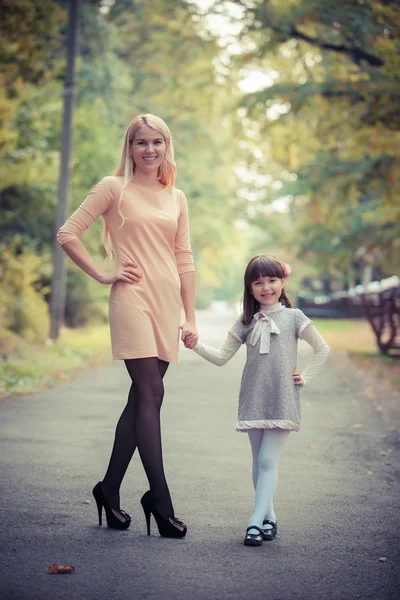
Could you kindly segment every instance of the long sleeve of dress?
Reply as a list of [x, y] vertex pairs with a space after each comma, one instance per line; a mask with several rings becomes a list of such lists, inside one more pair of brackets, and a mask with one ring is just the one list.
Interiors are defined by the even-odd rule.
[[313, 355], [311, 361], [304, 371], [301, 376], [306, 386], [311, 380], [320, 370], [322, 366], [327, 359], [329, 352], [329, 348], [325, 341], [313, 324], [308, 324], [301, 333], [301, 338], [311, 346], [313, 350]]
[[195, 271], [192, 251], [190, 241], [189, 219], [186, 195], [181, 191], [179, 191], [180, 195], [180, 211], [175, 239], [175, 249], [174, 253], [177, 266], [178, 274], [181, 275], [187, 272]]
[[230, 334], [229, 333], [226, 339], [222, 346], [218, 349], [203, 343], [199, 340], [193, 350], [199, 355], [208, 361], [218, 366], [223, 366], [235, 355], [242, 344], [240, 341]]
[[61, 246], [71, 240], [78, 238], [91, 224], [96, 219], [107, 211], [113, 198], [115, 191], [115, 178], [111, 177], [106, 177], [94, 187], [80, 206], [69, 218], [66, 222], [59, 230], [57, 234], [57, 239]]

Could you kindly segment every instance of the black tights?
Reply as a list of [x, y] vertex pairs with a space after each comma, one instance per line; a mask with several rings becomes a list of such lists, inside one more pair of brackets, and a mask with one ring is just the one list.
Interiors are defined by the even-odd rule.
[[107, 471], [103, 481], [104, 490], [112, 506], [119, 508], [119, 489], [126, 471], [134, 452], [137, 447], [148, 479], [153, 498], [160, 513], [166, 518], [174, 514], [172, 503], [164, 472], [162, 453], [160, 418], [160, 411], [164, 394], [163, 378], [170, 363], [161, 360], [156, 357], [124, 360], [132, 382], [127, 403], [117, 424], [113, 449]]

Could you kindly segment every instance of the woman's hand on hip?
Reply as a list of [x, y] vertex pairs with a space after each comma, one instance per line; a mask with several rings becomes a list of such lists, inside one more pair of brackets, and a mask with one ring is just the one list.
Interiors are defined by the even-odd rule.
[[294, 370], [296, 371], [293, 371], [292, 375], [294, 383], [294, 385], [299, 386], [304, 386], [304, 381], [299, 371], [298, 370]]
[[142, 276], [139, 268], [137, 264], [133, 262], [120, 266], [116, 267], [114, 271], [110, 273], [106, 273], [99, 279], [100, 283], [105, 284], [111, 284], [117, 281], [123, 281], [127, 283], [132, 284], [140, 282]]
[[182, 331], [181, 338], [186, 348], [193, 349], [196, 345], [199, 337], [198, 335], [197, 328], [195, 323], [190, 321], [186, 321], [181, 327]]

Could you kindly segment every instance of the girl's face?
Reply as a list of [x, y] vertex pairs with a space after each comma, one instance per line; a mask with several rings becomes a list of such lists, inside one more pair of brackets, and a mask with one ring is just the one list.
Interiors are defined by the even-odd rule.
[[137, 169], [147, 174], [157, 172], [164, 158], [166, 147], [165, 141], [162, 135], [155, 130], [143, 124], [136, 132], [132, 142], [130, 154], [132, 157]]
[[284, 286], [284, 280], [276, 277], [261, 277], [251, 283], [251, 291], [256, 301], [261, 305], [269, 306], [278, 303]]

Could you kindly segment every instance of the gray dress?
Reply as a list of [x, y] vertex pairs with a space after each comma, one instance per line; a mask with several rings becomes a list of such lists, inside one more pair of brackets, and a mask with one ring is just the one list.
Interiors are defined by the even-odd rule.
[[240, 342], [246, 345], [247, 357], [241, 381], [239, 400], [237, 431], [245, 431], [255, 428], [277, 428], [299, 431], [301, 418], [300, 387], [294, 385], [292, 374], [296, 367], [298, 340], [304, 328], [311, 322], [301, 310], [282, 307], [273, 312], [261, 312], [256, 314], [249, 325], [244, 325], [239, 318], [229, 332], [233, 336]]

